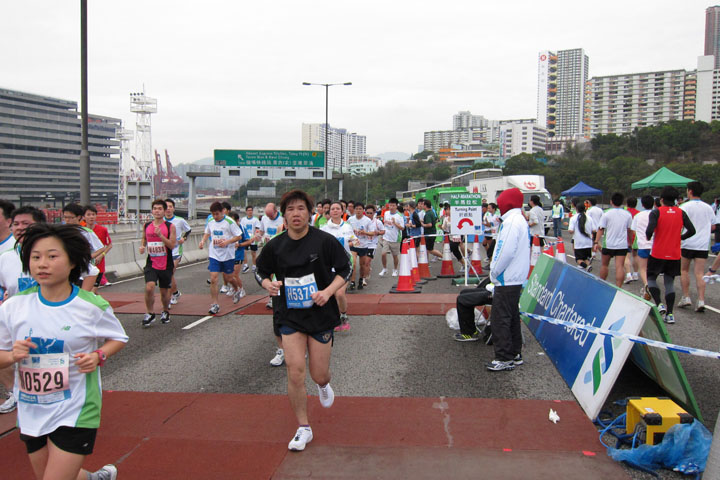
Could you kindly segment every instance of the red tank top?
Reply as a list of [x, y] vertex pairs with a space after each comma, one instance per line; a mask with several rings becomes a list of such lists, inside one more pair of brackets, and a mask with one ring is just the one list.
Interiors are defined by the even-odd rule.
[[679, 260], [681, 257], [681, 235], [683, 227], [683, 221], [682, 210], [676, 206], [669, 207], [663, 206], [658, 209], [659, 216], [656, 228], [653, 235], [653, 246], [650, 254], [657, 259], [670, 260]]
[[[166, 247], [159, 236], [155, 234], [155, 228], [153, 222], [148, 222], [145, 226], [145, 233], [147, 244], [147, 261], [154, 270], [167, 270], [171, 264], [171, 250]], [[169, 237], [169, 231], [168, 222], [164, 221], [159, 227], [163, 236]]]

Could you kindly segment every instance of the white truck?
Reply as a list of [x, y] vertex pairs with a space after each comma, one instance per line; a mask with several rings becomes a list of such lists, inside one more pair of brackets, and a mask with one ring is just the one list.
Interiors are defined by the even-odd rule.
[[531, 196], [536, 195], [539, 197], [545, 214], [545, 224], [546, 232], [552, 229], [552, 212], [553, 200], [549, 192], [545, 188], [545, 183], [544, 176], [540, 175], [517, 175], [505, 176], [500, 175], [470, 180], [467, 188], [469, 193], [481, 193], [483, 197], [489, 203], [496, 203], [497, 196], [505, 189], [514, 188], [518, 188], [523, 193], [524, 201], [524, 209], [529, 212], [528, 202]]

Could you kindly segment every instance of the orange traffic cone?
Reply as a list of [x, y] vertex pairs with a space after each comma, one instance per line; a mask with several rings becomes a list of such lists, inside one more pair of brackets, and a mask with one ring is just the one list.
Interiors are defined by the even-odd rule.
[[418, 271], [421, 279], [428, 280], [433, 280], [436, 278], [431, 275], [429, 268], [428, 256], [427, 249], [424, 235], [420, 239], [420, 245], [418, 249]]
[[411, 263], [408, 250], [409, 250], [407, 242], [402, 242], [399, 270], [398, 284], [390, 290], [390, 293], [420, 293], [420, 289], [415, 289], [412, 282]]
[[413, 238], [408, 238], [408, 244], [409, 252], [411, 263], [411, 272], [414, 286], [416, 284], [423, 284], [427, 283], [426, 281], [421, 279], [419, 272], [419, 267], [415, 244]]
[[539, 237], [534, 234], [532, 242], [531, 254], [530, 263], [530, 269], [528, 275], [528, 279], [536, 264], [538, 259], [541, 254], [541, 249]]
[[476, 234], [474, 241], [471, 257], [471, 267], [475, 272], [476, 276], [484, 276], [482, 266], [482, 262], [480, 256], [480, 247], [479, 238]]
[[546, 242], [546, 245], [542, 252], [542, 253], [550, 256], [553, 257], [555, 256], [555, 253], [553, 245], [549, 242]]
[[455, 275], [454, 269], [451, 250], [450, 251], [449, 237], [445, 234], [443, 245], [443, 255], [440, 275], [438, 275], [438, 278], [456, 278], [460, 275]]
[[564, 243], [562, 237], [558, 237], [557, 249], [555, 257], [558, 261], [560, 261], [564, 263], [567, 263], [565, 250]]

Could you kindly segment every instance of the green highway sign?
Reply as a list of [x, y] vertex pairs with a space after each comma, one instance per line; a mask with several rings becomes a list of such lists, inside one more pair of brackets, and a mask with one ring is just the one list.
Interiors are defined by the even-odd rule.
[[275, 167], [282, 168], [286, 167], [299, 168], [324, 168], [324, 152], [320, 151], [284, 150], [214, 150], [214, 165], [233, 167]]
[[480, 206], [482, 203], [482, 195], [478, 193], [451, 193], [449, 197], [449, 202], [451, 207], [456, 206]]

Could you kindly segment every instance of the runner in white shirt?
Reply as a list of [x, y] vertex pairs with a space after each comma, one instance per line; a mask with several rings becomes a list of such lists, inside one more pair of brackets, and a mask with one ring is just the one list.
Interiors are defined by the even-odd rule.
[[[597, 228], [600, 224], [600, 220], [604, 212], [601, 208], [597, 206], [597, 200], [594, 198], [590, 198], [585, 202], [586, 210], [586, 214], [593, 219], [593, 222]], [[591, 206], [588, 209], [588, 204]]]
[[[77, 204], [68, 204], [62, 209], [64, 223], [80, 226], [84, 213], [84, 208]], [[92, 257], [93, 261], [103, 253], [105, 246], [100, 240], [94, 232], [86, 227], [81, 227], [83, 235], [91, 246]], [[78, 286], [88, 291], [92, 291], [99, 271], [92, 261], [87, 271], [82, 274], [79, 280]]]
[[711, 206], [702, 201], [700, 197], [704, 191], [704, 187], [700, 182], [694, 181], [687, 184], [687, 192], [688, 200], [679, 207], [686, 213], [696, 230], [696, 235], [681, 241], [681, 282], [683, 293], [682, 297], [678, 304], [678, 308], [692, 305], [690, 297], [690, 264], [695, 261], [694, 273], [698, 295], [697, 312], [703, 312], [705, 308], [705, 283], [703, 277], [708, 254], [712, 228], [716, 223], [716, 217]]
[[611, 198], [612, 208], [602, 214], [595, 239], [594, 251], [600, 250], [600, 242], [605, 234], [602, 251], [602, 263], [599, 277], [606, 281], [609, 271], [610, 258], [615, 257], [615, 269], [616, 285], [622, 289], [625, 277], [624, 261], [627, 254], [632, 222], [632, 216], [628, 211], [622, 208], [624, 197], [621, 193], [615, 193]]
[[101, 298], [74, 285], [91, 260], [91, 251], [77, 226], [38, 223], [24, 232], [21, 254], [23, 266], [39, 284], [7, 300], [0, 308], [0, 369], [17, 364], [17, 377], [13, 390], [19, 399], [18, 422], [21, 439], [25, 444], [35, 476], [39, 478], [117, 478], [117, 468], [107, 464], [101, 471], [90, 473], [81, 469], [85, 456], [93, 452], [96, 434], [100, 425], [101, 393], [100, 367], [110, 357], [123, 348], [128, 338], [108, 303]]
[[175, 226], [176, 234], [176, 245], [172, 252], [174, 268], [171, 284], [171, 295], [170, 304], [173, 305], [178, 303], [181, 293], [178, 289], [174, 272], [177, 268], [182, 258], [183, 250], [183, 245], [191, 232], [191, 227], [185, 219], [174, 214], [175, 210], [175, 202], [170, 198], [165, 200], [167, 208], [165, 214], [165, 219]]
[[[4, 253], [4, 252], [13, 250], [15, 243], [15, 239], [12, 234], [11, 228], [12, 220], [12, 214], [15, 209], [14, 204], [4, 200], [0, 200], [0, 254]], [[0, 301], [2, 298], [2, 292], [0, 292]]]
[[274, 203], [268, 203], [265, 208], [265, 213], [260, 222], [260, 229], [263, 235], [263, 244], [284, 230], [284, 222], [282, 216], [276, 207]]
[[242, 233], [239, 226], [229, 217], [224, 215], [221, 202], [215, 202], [209, 206], [214, 219], [207, 224], [202, 240], [198, 243], [201, 250], [209, 239], [209, 269], [211, 277], [211, 297], [212, 303], [209, 310], [209, 314], [217, 314], [220, 309], [218, 297], [219, 290], [218, 285], [218, 276], [222, 271], [224, 282], [234, 288], [233, 303], [237, 303], [245, 294], [244, 289], [233, 279], [235, 252], [235, 243], [242, 239]]
[[370, 278], [372, 268], [371, 264], [377, 249], [379, 239], [384, 233], [384, 225], [381, 219], [379, 219], [376, 213], [376, 207], [373, 205], [366, 205], [365, 210], [366, 215], [371, 221], [369, 227], [366, 233], [368, 236], [367, 254], [365, 258], [366, 262], [366, 269], [365, 269], [367, 276], [363, 278], [363, 287], [367, 286], [367, 279]]
[[592, 271], [591, 258], [592, 260], [593, 233], [596, 229], [592, 219], [585, 212], [585, 208], [583, 204], [578, 204], [577, 209], [577, 214], [570, 219], [568, 230], [570, 234], [572, 234], [575, 259], [578, 266], [590, 272]]
[[399, 232], [405, 228], [405, 218], [398, 210], [398, 200], [392, 197], [388, 203], [388, 211], [384, 213], [383, 221], [385, 228], [385, 232], [382, 236], [381, 245], [382, 250], [381, 259], [383, 268], [379, 275], [384, 277], [387, 272], [387, 254], [390, 253], [393, 259], [393, 271], [392, 276], [395, 277], [399, 274], [397, 270], [399, 265], [400, 245]]
[[[0, 290], [3, 296], [0, 302], [12, 296], [21, 291], [38, 284], [28, 273], [23, 272], [19, 246], [14, 244], [12, 249], [0, 255]], [[32, 225], [46, 220], [44, 213], [32, 206], [26, 206], [13, 210], [11, 218], [11, 230], [14, 238], [21, 238], [27, 228]], [[6, 398], [0, 406], [0, 414], [10, 413], [16, 409], [17, 399], [13, 393], [14, 375], [14, 368], [10, 367], [0, 369], [0, 381], [7, 391]]]
[[636, 235], [638, 250], [638, 273], [643, 285], [639, 293], [646, 299], [650, 301], [651, 297], [648, 287], [647, 272], [647, 267], [648, 261], [652, 247], [652, 238], [647, 240], [646, 233], [650, 214], [654, 206], [654, 198], [649, 195], [644, 195], [641, 199], [641, 204], [645, 210], [638, 212], [633, 219], [631, 226]]
[[[261, 230], [260, 220], [254, 216], [254, 206], [248, 205], [245, 209], [246, 216], [241, 219], [240, 224], [247, 238], [254, 238], [256, 231]], [[249, 251], [252, 258], [252, 271], [257, 270], [255, 265], [258, 247], [257, 241], [252, 241], [254, 242], [245, 248]], [[242, 266], [242, 273], [247, 273], [250, 269], [247, 255], [245, 261]]]
[[355, 281], [355, 272], [359, 270], [359, 280], [357, 284], [357, 289], [359, 290], [364, 288], [363, 280], [370, 274], [367, 270], [367, 257], [369, 242], [371, 237], [367, 233], [373, 223], [365, 214], [365, 206], [360, 201], [354, 204], [354, 213], [347, 221], [352, 227], [355, 234], [358, 239], [358, 246], [349, 248], [353, 255], [353, 260], [355, 267], [353, 271], [349, 289], [354, 290], [356, 286]]
[[[343, 212], [343, 208], [341, 203], [338, 201], [332, 203], [330, 207], [330, 220], [320, 229], [334, 236], [341, 243], [352, 262], [351, 247], [357, 247], [359, 244], [358, 238], [355, 234], [352, 227], [349, 223], [342, 220]], [[349, 321], [347, 313], [347, 306], [346, 289], [348, 284], [347, 283], [336, 291], [334, 295], [337, 301], [340, 313], [341, 325], [335, 327], [335, 331], [346, 331], [350, 329]]]

